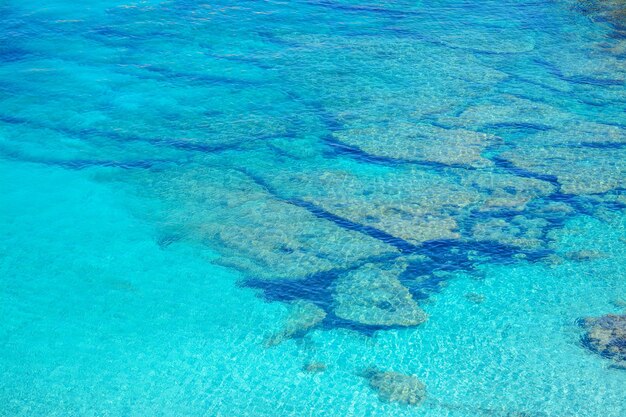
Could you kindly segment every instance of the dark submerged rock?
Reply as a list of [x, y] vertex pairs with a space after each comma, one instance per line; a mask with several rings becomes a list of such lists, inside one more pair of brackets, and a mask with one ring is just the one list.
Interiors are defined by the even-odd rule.
[[610, 314], [599, 317], [586, 318], [582, 320], [582, 325], [587, 331], [583, 338], [584, 344], [593, 351], [605, 357], [613, 360], [618, 367], [626, 367], [626, 315], [617, 315]]
[[360, 374], [367, 379], [371, 388], [377, 392], [380, 399], [386, 402], [394, 402], [414, 406], [419, 404], [426, 398], [426, 386], [414, 375], [408, 375], [390, 371], [381, 371], [375, 368], [368, 368]]
[[566, 253], [567, 258], [571, 260], [583, 262], [581, 261], [589, 261], [608, 257], [608, 255], [602, 252], [594, 250], [580, 250], [578, 251], [574, 251]]
[[367, 264], [360, 268], [343, 275], [336, 282], [333, 295], [335, 315], [343, 319], [371, 326], [416, 326], [426, 321], [427, 315], [418, 305], [406, 287], [402, 285], [399, 279], [400, 274], [405, 270], [406, 265], [399, 265], [387, 270], [373, 264]]
[[479, 304], [484, 302], [486, 297], [482, 294], [474, 293], [467, 293], [464, 295], [466, 299], [476, 304]]
[[327, 369], [327, 365], [325, 363], [321, 362], [309, 362], [304, 365], [302, 369], [306, 372], [309, 373], [318, 373], [323, 372]]

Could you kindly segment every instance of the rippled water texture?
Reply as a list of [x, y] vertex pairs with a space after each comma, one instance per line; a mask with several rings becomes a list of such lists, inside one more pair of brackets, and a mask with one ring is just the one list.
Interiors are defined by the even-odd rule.
[[122, 1], [5, 0], [0, 9], [0, 416], [242, 416], [626, 417], [626, 60], [626, 12], [620, 0], [361, 2], [342, 0], [250, 1]]

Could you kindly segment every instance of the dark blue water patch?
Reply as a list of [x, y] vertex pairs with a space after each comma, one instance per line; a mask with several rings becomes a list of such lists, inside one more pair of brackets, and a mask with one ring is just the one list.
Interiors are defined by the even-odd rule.
[[[264, 298], [268, 301], [275, 301], [288, 302], [296, 300], [306, 300], [312, 302], [326, 310], [330, 310], [332, 306], [332, 299], [331, 290], [335, 280], [341, 274], [349, 271], [349, 269], [340, 271], [333, 270], [323, 272], [305, 277], [297, 280], [281, 279], [275, 279], [271, 280], [255, 278], [248, 278], [240, 282], [240, 285], [262, 290]], [[358, 269], [357, 265], [352, 269]]]
[[[603, 9], [600, 4], [597, 0], [589, 0], [585, 1], [578, 1], [569, 5], [570, 8], [582, 14], [591, 15], [599, 12]], [[597, 16], [600, 18], [602, 16]]]
[[238, 148], [239, 148], [239, 145], [234, 143], [230, 144], [225, 143], [217, 145], [212, 145], [195, 142], [191, 142], [172, 139], [153, 139], [148, 140], [149, 143], [163, 145], [182, 150], [199, 152], [204, 153], [217, 153]]
[[332, 151], [326, 152], [325, 156], [332, 157], [348, 157], [357, 161], [369, 164], [375, 164], [393, 167], [401, 165], [413, 165], [428, 168], [432, 171], [440, 172], [449, 168], [454, 168], [472, 170], [477, 169], [471, 166], [460, 164], [446, 164], [438, 162], [425, 160], [396, 158], [376, 155], [364, 151], [357, 146], [349, 145], [337, 139], [332, 135], [325, 135], [322, 140]]
[[326, 156], [347, 157], [362, 162], [370, 164], [378, 164], [388, 166], [397, 166], [408, 162], [403, 160], [373, 155], [361, 150], [357, 147], [345, 144], [335, 138], [331, 135], [325, 135], [322, 139], [324, 143], [328, 145], [331, 149]]
[[181, 240], [183, 237], [181, 234], [177, 233], [163, 233], [158, 236], [157, 235], [156, 241], [157, 245], [162, 249], [165, 249], [171, 245]]
[[605, 149], [609, 150], [614, 149], [622, 149], [626, 147], [626, 142], [582, 142], [577, 145], [584, 147], [598, 149]]
[[204, 2], [199, 2], [196, 0], [178, 0], [171, 2], [164, 2], [159, 4], [159, 10], [175, 10], [179, 12], [187, 12], [183, 16], [189, 15], [194, 12], [195, 12], [203, 6]]
[[529, 84], [540, 88], [552, 94], [554, 98], [558, 98], [563, 96], [564, 92], [560, 89], [552, 86], [547, 83], [543, 83], [539, 81], [528, 78], [522, 75], [510, 72], [500, 68], [500, 71], [505, 72], [510, 78], [509, 80], [505, 80], [505, 83], [509, 83], [513, 80], [520, 82], [522, 85], [522, 89], [524, 88], [523, 84]]
[[[598, 201], [588, 198], [590, 197], [571, 194], [559, 193], [552, 194], [548, 199], [555, 202], [562, 202], [566, 203], [572, 207], [576, 214], [589, 216], [591, 217], [595, 217], [595, 210], [601, 206], [614, 210], [621, 210], [625, 207], [622, 203], [615, 201], [616, 202], [606, 201]], [[617, 188], [616, 192], [622, 192], [623, 190]]]
[[[138, 9], [134, 8], [117, 8], [113, 14], [110, 10], [107, 15], [107, 24], [103, 24], [100, 20], [94, 25], [90, 24], [94, 22], [87, 22], [87, 25], [81, 25], [74, 28], [70, 33], [67, 28], [60, 29], [53, 26], [48, 29], [65, 37], [70, 34], [97, 42], [102, 45], [126, 51], [140, 51], [145, 52], [142, 48], [143, 41], [153, 41], [156, 39], [163, 39], [164, 43], [169, 42], [175, 39], [181, 39], [179, 35], [174, 31], [170, 30], [163, 30], [161, 25], [154, 25], [150, 27], [143, 25], [141, 32], [134, 30], [136, 26], [128, 27], [129, 22], [137, 21], [137, 19], [150, 19], [150, 17], [136, 14]], [[115, 16], [123, 10], [132, 15], [128, 16]], [[158, 21], [163, 18], [158, 16], [151, 16]]]
[[602, 121], [601, 123], [604, 125], [616, 127], [625, 131], [626, 134], [626, 123], [621, 123], [613, 120], [611, 121]]
[[[614, 201], [605, 201], [601, 203], [602, 206], [607, 208], [610, 210], [614, 211], [618, 211], [626, 209], [626, 202]], [[624, 192], [624, 189], [618, 189], [614, 191], [617, 191]]]
[[0, 114], [0, 122], [17, 125], [24, 124], [29, 124], [29, 121], [26, 119], [9, 115]]
[[[593, 197], [570, 195], [564, 195], [564, 197], [568, 197], [570, 205], [575, 208], [577, 214], [579, 214], [591, 217], [602, 219], [602, 210], [608, 210], [614, 212], [619, 212], [626, 209], [626, 204], [616, 201], [601, 201], [591, 198]], [[623, 190], [614, 190], [616, 191], [623, 192]]]
[[319, 218], [330, 221], [343, 228], [352, 231], [356, 231], [390, 245], [405, 253], [412, 253], [418, 250], [416, 246], [400, 238], [396, 237], [376, 228], [358, 223], [349, 220], [333, 214], [311, 203], [297, 199], [289, 199], [288, 202], [297, 206], [304, 208], [309, 212]]
[[[170, 40], [175, 39], [180, 39], [176, 32], [171, 31], [148, 29], [139, 33], [131, 31], [126, 31], [115, 28], [117, 21], [112, 21], [110, 25], [93, 27], [87, 33], [101, 37], [117, 40], [122, 40], [128, 43], [146, 40], [153, 41], [153, 40], [162, 38]], [[128, 25], [128, 21], [120, 21], [119, 27], [123, 27]], [[151, 26], [155, 28], [160, 26]]]
[[465, 248], [464, 242], [459, 239], [452, 239], [450, 240], [433, 240], [422, 243], [413, 254], [425, 255], [429, 260], [411, 264], [410, 270], [420, 275], [426, 275], [436, 270], [449, 271], [465, 269], [469, 266]]
[[596, 86], [624, 86], [625, 84], [624, 80], [614, 79], [610, 79], [596, 78], [580, 76], [571, 76], [566, 78], [568, 81], [579, 84], [586, 84]]
[[592, 97], [588, 96], [584, 96], [579, 99], [580, 102], [588, 106], [593, 107], [600, 109], [605, 109], [607, 104], [605, 100], [601, 99], [596, 100]]
[[525, 178], [530, 178], [537, 179], [548, 182], [560, 188], [560, 184], [556, 176], [552, 175], [542, 174], [537, 173], [518, 167], [513, 164], [508, 160], [498, 156], [494, 156], [489, 159], [498, 167], [517, 176]]
[[[610, 33], [606, 36], [613, 39], [620, 40], [626, 39], [626, 21], [625, 24], [619, 26], [619, 30], [614, 31]], [[621, 57], [625, 55], [625, 53], [621, 53], [617, 55]]]
[[34, 57], [31, 51], [15, 46], [4, 44], [5, 45], [0, 44], [0, 64], [5, 63], [15, 62]]
[[[86, 32], [85, 34], [84, 31], [89, 29], [80, 28], [74, 35], [79, 36], [87, 40], [98, 44], [113, 51], [118, 52], [123, 51], [124, 53], [129, 52], [141, 52], [141, 42], [138, 40], [129, 41], [128, 39], [120, 38], [111, 38], [94, 33]], [[68, 36], [70, 33], [61, 33], [60, 36]]]
[[539, 59], [533, 59], [533, 62], [545, 68], [548, 72], [564, 81], [576, 84], [599, 86], [622, 86], [626, 84], [623, 80], [615, 79], [608, 79], [579, 76], [565, 76], [558, 67], [546, 61]]
[[142, 21], [166, 21], [171, 22], [175, 20], [186, 21], [193, 20], [193, 18], [198, 16], [198, 11], [203, 10], [208, 3], [200, 2], [196, 0], [191, 1], [185, 0], [177, 0], [173, 1], [167, 1], [144, 7], [133, 7], [113, 6], [107, 9], [107, 16], [117, 22], [132, 22], [142, 18]]
[[134, 34], [128, 33], [110, 26], [101, 26], [93, 28], [88, 33], [97, 37], [101, 37], [118, 40], [126, 42], [148, 39], [148, 34], [143, 34], [142, 36], [138, 36]]

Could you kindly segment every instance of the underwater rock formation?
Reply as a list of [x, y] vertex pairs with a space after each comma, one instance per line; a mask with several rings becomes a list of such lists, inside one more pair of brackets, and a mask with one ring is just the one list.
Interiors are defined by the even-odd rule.
[[451, 117], [441, 118], [440, 121], [455, 126], [470, 126], [471, 128], [479, 130], [481, 128], [492, 126], [533, 126], [541, 129], [547, 127], [557, 127], [572, 117], [566, 113], [546, 104], [510, 95], [502, 95], [496, 100], [490, 103], [479, 104], [469, 107], [458, 117]]
[[603, 356], [611, 359], [615, 362], [616, 366], [626, 368], [626, 315], [617, 315], [610, 314], [599, 317], [583, 318], [582, 325], [587, 331], [583, 339], [584, 343], [593, 351]]
[[502, 210], [510, 210], [521, 211], [525, 209], [527, 204], [533, 199], [548, 196], [556, 191], [556, 187], [548, 182], [533, 178], [526, 178], [514, 175], [499, 172], [485, 171], [481, 171], [462, 172], [461, 180], [461, 184], [465, 186], [477, 189], [485, 194], [484, 200], [480, 205], [479, 210], [488, 212]]
[[610, 144], [617, 145], [626, 143], [626, 130], [618, 126], [610, 125], [594, 122], [578, 120], [566, 122], [557, 129], [539, 132], [525, 139], [524, 146], [541, 146], [546, 144], [555, 145], [566, 145], [570, 146], [591, 145], [597, 146]]
[[271, 335], [263, 342], [266, 347], [278, 345], [284, 341], [300, 335], [304, 333], [318, 324], [325, 319], [326, 315], [325, 311], [316, 305], [310, 302], [300, 300], [295, 302], [291, 305], [291, 309], [287, 318], [281, 330], [276, 333]]
[[580, 250], [578, 251], [567, 252], [565, 255], [568, 259], [576, 261], [587, 261], [601, 259], [608, 257], [607, 254], [600, 251], [594, 250]]
[[[421, 120], [421, 115], [435, 113], [450, 109], [463, 98], [481, 95], [484, 90], [480, 87], [493, 85], [508, 77], [505, 73], [485, 64], [479, 58], [462, 50], [447, 47], [439, 41], [434, 43], [417, 36], [407, 37], [395, 36], [391, 43], [387, 40], [383, 42], [370, 36], [351, 36], [339, 37], [318, 33], [281, 33], [280, 39], [297, 44], [300, 52], [311, 58], [305, 70], [290, 54], [280, 55], [281, 63], [291, 69], [285, 73], [291, 77], [291, 81], [305, 86], [308, 91], [313, 91], [325, 109], [329, 111], [340, 124], [350, 123], [353, 127], [373, 125], [387, 119], [392, 124], [408, 119]], [[338, 49], [350, 61], [358, 63], [358, 71], [349, 74], [352, 86], [349, 94], [337, 94], [345, 90], [345, 75], [336, 59]], [[386, 83], [372, 83], [371, 78], [392, 77], [397, 81]], [[428, 74], [428, 83], [423, 82], [423, 75]], [[492, 48], [502, 44], [489, 43]], [[455, 95], [445, 94], [453, 90]]]
[[[603, 149], [589, 148], [547, 148], [542, 146], [519, 149], [514, 152], [507, 152], [504, 156], [516, 166], [542, 175], [555, 176], [561, 185], [561, 191], [566, 194], [598, 194], [626, 186], [626, 151], [622, 149], [613, 149], [609, 152]], [[594, 160], [594, 164], [588, 164], [590, 160]]]
[[618, 32], [623, 35], [626, 31], [626, 2], [622, 0], [577, 0], [576, 3], [577, 9], [597, 20], [605, 20], [614, 24]]
[[318, 172], [296, 173], [274, 180], [282, 188], [292, 188], [297, 197], [341, 218], [376, 229], [416, 245], [432, 240], [459, 239], [458, 225], [454, 217], [456, 212], [479, 201], [481, 197], [477, 191], [468, 189], [443, 176], [432, 173], [409, 170], [404, 171], [357, 175], [346, 171], [328, 170]]
[[304, 372], [311, 373], [319, 373], [323, 372], [327, 369], [327, 365], [325, 363], [321, 362], [308, 362], [302, 368]]
[[269, 199], [260, 207], [241, 207], [231, 213], [225, 213], [222, 222], [213, 235], [223, 247], [220, 251], [222, 254], [221, 263], [236, 267], [252, 276], [264, 279], [301, 279], [307, 276], [337, 268], [346, 268], [363, 258], [396, 252], [393, 248], [365, 235], [338, 227], [331, 222], [317, 218], [306, 210], [293, 205]]
[[548, 266], [551, 268], [555, 268], [561, 265], [565, 262], [564, 258], [554, 253], [552, 253], [542, 258], [542, 262], [543, 262]]
[[354, 146], [371, 155], [411, 162], [425, 161], [454, 166], [487, 167], [493, 163], [481, 155], [485, 148], [499, 140], [495, 136], [462, 129], [446, 129], [427, 124], [399, 123], [388, 127], [372, 126], [361, 128], [344, 129], [334, 133], [334, 137], [343, 143]]
[[419, 325], [427, 319], [427, 315], [421, 310], [406, 287], [402, 285], [398, 278], [407, 266], [395, 265], [389, 269], [373, 264], [367, 264], [338, 278], [333, 292], [334, 306], [334, 312], [338, 317], [365, 325], [378, 326], [412, 326]]
[[467, 300], [472, 302], [476, 304], [480, 304], [484, 302], [486, 297], [482, 294], [476, 293], [466, 293], [464, 296]]
[[407, 375], [390, 371], [381, 371], [375, 368], [368, 368], [360, 374], [367, 379], [371, 388], [377, 392], [380, 399], [385, 402], [394, 402], [414, 406], [419, 404], [426, 398], [426, 386], [414, 375]]
[[538, 218], [536, 219], [530, 219], [519, 214], [509, 221], [501, 218], [495, 218], [482, 222], [476, 223], [472, 230], [472, 237], [478, 241], [494, 241], [504, 245], [517, 247], [517, 248], [529, 250], [539, 249], [544, 243], [541, 238], [544, 233], [544, 228], [549, 224], [546, 220]]
[[318, 217], [303, 208], [277, 199], [262, 187], [240, 172], [229, 170], [205, 169], [164, 177], [163, 182], [156, 185], [171, 204], [167, 221], [167, 228], [178, 230], [187, 238], [200, 241], [214, 249], [221, 255], [217, 263], [233, 267], [254, 278], [267, 279], [301, 279], [311, 275], [335, 269], [348, 268], [362, 259], [396, 253], [395, 248], [367, 235], [338, 226], [332, 222]]

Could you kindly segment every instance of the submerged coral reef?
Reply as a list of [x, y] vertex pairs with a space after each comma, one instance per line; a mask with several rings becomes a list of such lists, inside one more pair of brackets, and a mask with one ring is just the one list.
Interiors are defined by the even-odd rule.
[[366, 378], [371, 388], [377, 392], [379, 397], [382, 401], [402, 404], [414, 406], [419, 405], [426, 397], [426, 386], [414, 375], [406, 375], [401, 373], [390, 371], [382, 371], [375, 368], [369, 368], [362, 371], [362, 376]]
[[418, 325], [426, 321], [427, 317], [417, 304], [406, 287], [402, 285], [398, 277], [405, 269], [407, 265], [394, 265], [388, 269], [372, 264], [367, 264], [338, 278], [335, 284], [333, 296], [335, 305], [334, 312], [338, 317], [365, 325], [376, 326], [413, 326]]
[[486, 148], [497, 141], [496, 136], [462, 129], [447, 129], [431, 125], [405, 122], [387, 126], [375, 126], [343, 129], [334, 133], [334, 137], [341, 143], [356, 147], [369, 154], [394, 160], [410, 162], [429, 162], [453, 166], [482, 167], [489, 166], [493, 163], [481, 155]]
[[586, 318], [582, 320], [582, 325], [587, 331], [583, 338], [583, 343], [593, 351], [609, 359], [611, 359], [615, 366], [626, 369], [626, 315], [617, 315], [609, 314], [604, 316]]

